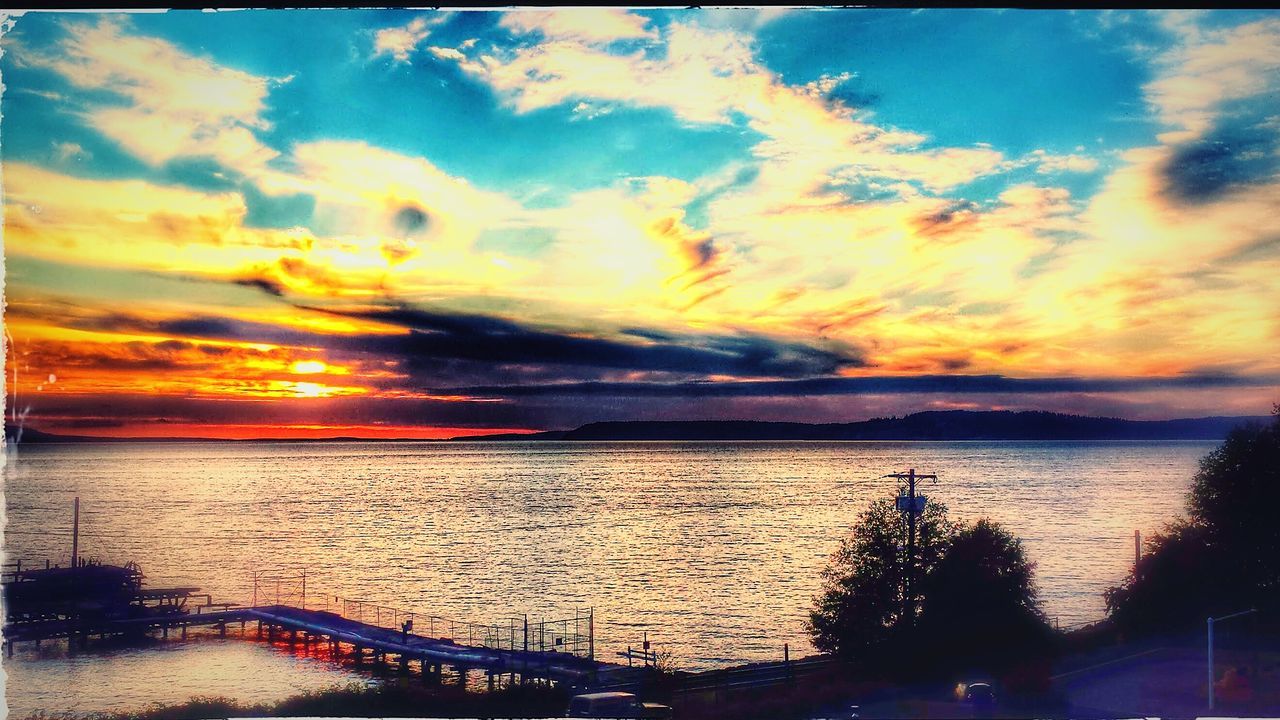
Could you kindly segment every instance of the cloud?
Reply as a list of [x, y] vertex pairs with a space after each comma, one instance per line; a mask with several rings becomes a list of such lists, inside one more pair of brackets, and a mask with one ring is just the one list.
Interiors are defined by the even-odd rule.
[[416, 240], [423, 244], [459, 248], [469, 246], [484, 226], [501, 223], [521, 210], [519, 205], [502, 194], [480, 190], [464, 179], [447, 174], [426, 159], [396, 153], [358, 141], [321, 141], [296, 144], [291, 155], [295, 169], [289, 177], [279, 177], [263, 186], [270, 192], [303, 192], [317, 197], [316, 222], [333, 233]]
[[83, 148], [80, 144], [72, 142], [54, 142], [54, 156], [58, 162], [65, 163], [74, 160], [90, 159], [93, 155]]
[[[751, 40], [740, 32], [676, 18], [651, 39], [664, 53], [638, 49], [613, 50], [579, 34], [554, 32], [534, 42], [489, 51], [472, 47], [459, 67], [491, 86], [519, 113], [563, 105], [576, 108], [602, 103], [668, 108], [683, 122], [729, 126], [742, 122], [765, 138], [753, 150], [757, 157], [786, 165], [792, 177], [809, 178], [840, 168], [859, 174], [896, 176], [920, 181], [932, 189], [944, 189], [1001, 169], [1002, 154], [989, 148], [919, 148], [926, 139], [923, 135], [879, 127], [856, 117], [853, 110], [831, 94], [849, 75], [826, 76], [803, 86], [789, 86], [756, 60]], [[522, 20], [526, 13], [509, 13], [503, 20], [519, 37], [543, 26]]]
[[1276, 342], [1276, 319], [1262, 309], [1273, 306], [1280, 274], [1280, 253], [1271, 241], [1280, 234], [1274, 199], [1280, 188], [1275, 152], [1279, 144], [1274, 118], [1280, 111], [1276, 99], [1280, 23], [1270, 19], [1225, 28], [1205, 23], [1203, 14], [1161, 14], [1177, 43], [1149, 58], [1156, 78], [1144, 88], [1148, 98], [1169, 131], [1161, 134], [1157, 145], [1126, 150], [1078, 219], [1072, 240], [1053, 250], [1020, 301], [1036, 311], [1035, 325], [1055, 330], [1074, 350], [1075, 367], [1101, 369], [1121, 356], [1143, 374], [1162, 374], [1198, 365], [1220, 365], [1247, 359], [1251, 372], [1275, 372], [1277, 362], [1257, 355], [1254, 348]]
[[1041, 148], [1030, 153], [1029, 161], [1035, 164], [1037, 173], [1044, 174], [1067, 172], [1080, 173], [1091, 173], [1097, 170], [1099, 165], [1096, 158], [1075, 154], [1060, 155], [1049, 153]]
[[1166, 142], [1184, 141], [1204, 134], [1211, 126], [1220, 108], [1231, 101], [1275, 93], [1280, 87], [1280, 19], [1270, 18], [1231, 27], [1212, 29], [1202, 27], [1198, 15], [1169, 14], [1163, 16], [1166, 25], [1181, 40], [1178, 45], [1157, 57], [1154, 62], [1157, 76], [1143, 88], [1147, 99], [1156, 109], [1160, 118], [1170, 129], [1163, 137]]
[[514, 10], [504, 13], [499, 25], [518, 34], [539, 33], [547, 40], [574, 40], [592, 44], [605, 44], [617, 40], [640, 39], [652, 39], [656, 37], [656, 32], [648, 28], [648, 19], [617, 8], [576, 8], [563, 10]]
[[474, 188], [468, 181], [446, 174], [425, 159], [406, 156], [356, 142], [316, 142], [294, 146], [292, 171], [262, 178], [264, 189], [275, 194], [304, 194], [315, 199], [309, 228], [278, 229], [245, 227], [248, 211], [243, 193], [221, 190], [210, 192], [140, 180], [111, 180], [74, 177], [17, 161], [6, 165], [6, 218], [10, 251], [52, 260], [154, 270], [248, 282], [267, 291], [364, 297], [416, 292], [425, 287], [490, 288], [530, 275], [530, 261], [473, 248], [481, 233], [489, 228], [526, 225], [529, 221], [519, 204], [503, 195]]
[[799, 377], [830, 374], [862, 364], [855, 350], [828, 343], [828, 349], [747, 334], [686, 336], [670, 341], [632, 342], [605, 337], [540, 329], [497, 317], [439, 312], [403, 307], [324, 311], [336, 317], [371, 321], [398, 331], [375, 334], [362, 333], [330, 335], [222, 316], [191, 316], [171, 318], [149, 318], [127, 313], [88, 315], [69, 321], [68, 326], [80, 330], [175, 338], [212, 340], [252, 346], [266, 345], [301, 349], [316, 348], [342, 353], [384, 357], [411, 370], [416, 366], [435, 367], [439, 361], [464, 361], [494, 375], [503, 375], [510, 366], [582, 367], [595, 370], [747, 377]]
[[656, 341], [640, 344], [599, 337], [567, 334], [527, 327], [507, 320], [486, 316], [448, 314], [405, 308], [338, 313], [408, 328], [411, 334], [383, 338], [372, 342], [372, 347], [413, 358], [451, 358], [501, 364], [581, 366], [617, 370], [756, 377], [822, 375], [862, 364], [855, 353], [847, 349], [821, 349], [803, 344], [782, 342], [753, 335], [684, 337], [680, 343]]
[[525, 397], [585, 397], [592, 396], [659, 397], [777, 397], [794, 398], [837, 395], [916, 394], [997, 394], [1116, 393], [1178, 388], [1192, 389], [1247, 387], [1268, 388], [1280, 383], [1280, 375], [1253, 376], [1197, 375], [1165, 377], [1043, 378], [1014, 378], [995, 375], [948, 375], [933, 375], [825, 378], [769, 381], [733, 381], [661, 383], [590, 382], [530, 385], [478, 386], [438, 390], [482, 397], [520, 398]]
[[411, 54], [424, 39], [429, 35], [431, 25], [439, 22], [439, 20], [430, 21], [427, 16], [421, 16], [414, 19], [404, 26], [381, 29], [376, 32], [374, 38], [374, 56], [390, 55], [395, 62], [404, 63], [408, 62]]
[[1261, 96], [1245, 102], [1236, 101], [1221, 109], [1218, 116], [1200, 137], [1175, 145], [1164, 168], [1167, 192], [1176, 200], [1195, 203], [1218, 199], [1231, 192], [1252, 186], [1263, 186], [1280, 182], [1280, 132], [1275, 113], [1280, 113], [1280, 103], [1270, 96]]
[[262, 77], [216, 64], [210, 60], [186, 53], [165, 40], [129, 34], [127, 20], [102, 16], [93, 24], [77, 21], [63, 23], [67, 34], [54, 51], [30, 53], [25, 61], [54, 71], [82, 90], [109, 92], [123, 98], [129, 104], [85, 102], [84, 115], [90, 125], [148, 164], [157, 166], [179, 156], [212, 156], [223, 164], [253, 173], [279, 154], [261, 142], [256, 133], [270, 128], [263, 118], [266, 98], [271, 88], [288, 79]]
[[427, 49], [432, 55], [439, 59], [460, 62], [466, 60], [465, 55], [458, 50], [453, 48], [431, 46]]

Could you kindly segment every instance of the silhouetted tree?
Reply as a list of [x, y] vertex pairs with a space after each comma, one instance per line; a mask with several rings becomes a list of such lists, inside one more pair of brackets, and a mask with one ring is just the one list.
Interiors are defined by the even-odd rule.
[[[875, 501], [858, 517], [851, 535], [844, 539], [823, 573], [823, 588], [810, 615], [808, 630], [814, 645], [820, 650], [848, 657], [881, 656], [903, 627], [903, 575], [905, 564], [906, 526], [905, 515], [897, 510], [892, 500]], [[923, 577], [936, 565], [952, 533], [943, 504], [930, 501], [917, 521], [916, 578]]]
[[1034, 576], [1035, 565], [1027, 559], [1020, 540], [993, 521], [982, 519], [973, 524], [959, 527], [952, 536], [945, 552], [921, 583], [921, 614], [916, 628], [917, 644], [933, 651], [922, 655], [922, 661], [939, 672], [963, 668], [1001, 673], [1015, 666], [1025, 666], [1043, 657], [1051, 648], [1053, 634], [1040, 607]]
[[1176, 628], [1195, 620], [1203, 621], [1203, 613], [1225, 598], [1222, 593], [1224, 578], [1207, 541], [1205, 528], [1179, 519], [1151, 537], [1147, 551], [1122, 584], [1105, 591], [1105, 599], [1111, 618], [1122, 628], [1142, 632]]
[[907, 672], [917, 679], [963, 669], [1001, 673], [1013, 667], [1031, 668], [1038, 674], [1052, 645], [1052, 633], [1039, 606], [1033, 567], [1017, 538], [989, 519], [958, 527], [947, 520], [945, 505], [930, 503], [918, 521], [919, 532], [916, 573], [916, 616], [904, 617], [903, 589], [905, 517], [890, 500], [874, 502], [858, 519], [851, 535], [844, 539], [823, 573], [824, 586], [810, 614], [809, 631], [815, 647], [824, 651], [873, 662], [877, 669], [891, 675]]
[[1280, 505], [1280, 405], [1276, 406], [1271, 423], [1245, 425], [1232, 431], [1222, 445], [1203, 458], [1187, 500], [1187, 518], [1176, 520], [1154, 537], [1149, 549], [1122, 584], [1108, 589], [1105, 596], [1109, 613], [1120, 626], [1139, 631], [1175, 628], [1193, 622], [1202, 622], [1206, 615], [1249, 607], [1275, 606], [1280, 589], [1280, 525], [1274, 516]]

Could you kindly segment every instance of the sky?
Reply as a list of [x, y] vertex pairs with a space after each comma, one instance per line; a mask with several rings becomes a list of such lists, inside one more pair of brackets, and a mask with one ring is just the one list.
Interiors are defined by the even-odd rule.
[[603, 420], [742, 419], [843, 422], [943, 409], [1040, 410], [1144, 419], [1268, 413], [1280, 396], [1280, 16], [1274, 11], [1059, 11], [928, 9], [592, 9], [547, 10], [361, 10], [18, 14], [7, 18], [1, 43], [7, 424], [58, 433], [144, 437], [437, 437], [568, 428]]

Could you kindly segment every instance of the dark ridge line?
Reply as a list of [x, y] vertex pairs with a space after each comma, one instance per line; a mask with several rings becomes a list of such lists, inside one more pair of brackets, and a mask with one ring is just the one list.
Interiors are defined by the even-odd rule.
[[[1222, 440], [1233, 428], [1244, 423], [1268, 421], [1266, 416], [1218, 416], [1152, 421], [1061, 414], [1039, 411], [953, 411], [924, 411], [902, 417], [880, 418], [857, 422], [820, 424], [740, 420], [726, 421], [621, 421], [589, 423], [574, 429], [523, 433], [516, 432], [446, 438], [362, 438], [350, 436], [311, 438], [114, 437], [52, 434], [30, 427], [22, 429], [20, 444], [43, 444], [101, 442], [302, 443], [331, 442], [511, 442], [576, 441], [836, 441], [859, 440], [894, 441], [977, 441]], [[5, 440], [16, 441], [17, 430], [5, 427]]]

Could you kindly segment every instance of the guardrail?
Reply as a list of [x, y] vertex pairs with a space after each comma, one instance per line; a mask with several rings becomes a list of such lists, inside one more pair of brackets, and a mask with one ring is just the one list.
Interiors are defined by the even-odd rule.
[[778, 684], [835, 666], [842, 661], [829, 657], [819, 657], [806, 659], [762, 664], [744, 667], [713, 670], [692, 674], [684, 677], [677, 692], [693, 692], [711, 690], [750, 687], [759, 687]]

